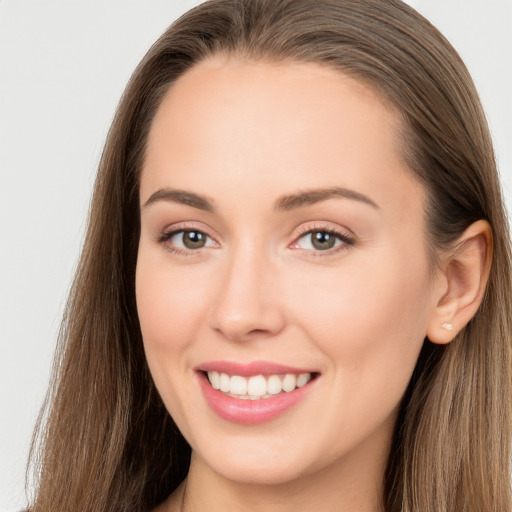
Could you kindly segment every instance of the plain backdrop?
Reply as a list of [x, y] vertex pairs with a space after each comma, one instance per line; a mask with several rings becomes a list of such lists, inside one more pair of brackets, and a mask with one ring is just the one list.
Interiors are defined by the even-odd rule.
[[[32, 431], [47, 385], [59, 322], [81, 245], [91, 190], [102, 146], [118, 100], [131, 73], [150, 45], [176, 17], [201, 1], [187, 0], [0, 0], [0, 512], [19, 511], [26, 502], [24, 486], [25, 465]], [[437, 25], [459, 51], [473, 75], [489, 118], [508, 205], [512, 205], [512, 0], [409, 0], [411, 4]]]

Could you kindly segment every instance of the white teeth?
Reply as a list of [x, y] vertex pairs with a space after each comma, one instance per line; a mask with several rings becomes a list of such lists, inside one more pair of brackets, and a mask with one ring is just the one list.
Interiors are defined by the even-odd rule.
[[280, 377], [277, 375], [271, 375], [267, 380], [267, 389], [268, 393], [272, 395], [280, 393], [282, 390]]
[[218, 372], [214, 371], [213, 371], [208, 374], [210, 382], [213, 388], [218, 390], [220, 387], [220, 376]]
[[289, 392], [295, 389], [296, 385], [296, 376], [292, 374], [286, 374], [282, 382], [282, 389], [287, 392]]
[[239, 376], [231, 376], [230, 381], [230, 393], [238, 395], [247, 395], [248, 383], [246, 378]]
[[265, 377], [261, 376], [254, 376], [249, 378], [248, 382], [247, 393], [254, 396], [264, 396], [267, 392], [267, 383]]
[[226, 393], [230, 391], [230, 376], [224, 373], [220, 373], [220, 385], [219, 389], [224, 392], [226, 392]]
[[302, 387], [309, 382], [310, 378], [311, 378], [311, 374], [307, 373], [302, 373], [304, 374], [300, 374], [297, 378], [297, 387]]
[[223, 372], [209, 371], [208, 378], [213, 388], [221, 391], [235, 398], [248, 399], [255, 399], [266, 398], [284, 392], [290, 392], [297, 388], [305, 386], [311, 379], [311, 373], [293, 374], [287, 374], [283, 376], [277, 375], [271, 375], [266, 377], [262, 375], [252, 376], [249, 378], [235, 375], [231, 376]]

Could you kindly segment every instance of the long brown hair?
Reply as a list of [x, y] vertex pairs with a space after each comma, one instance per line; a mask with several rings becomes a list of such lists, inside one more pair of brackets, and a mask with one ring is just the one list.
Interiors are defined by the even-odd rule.
[[61, 328], [52, 384], [34, 438], [32, 457], [38, 480], [32, 511], [145, 511], [157, 505], [174, 490], [187, 473], [191, 451], [168, 414], [155, 389], [145, 361], [135, 302], [134, 279], [139, 231], [138, 182], [149, 126], [164, 94], [179, 76], [203, 59], [221, 53], [249, 60], [314, 62], [347, 73], [371, 85], [403, 116], [402, 152], [412, 173], [425, 185], [429, 199], [426, 212], [433, 264], [436, 249], [449, 247], [474, 220], [486, 219], [493, 229], [494, 257], [485, 296], [478, 313], [452, 343], [442, 347], [426, 341], [401, 406], [384, 481], [383, 505], [387, 512], [512, 511], [510, 487], [511, 383], [511, 262], [509, 234], [488, 127], [472, 80], [455, 50], [427, 20], [398, 0], [211, 0], [187, 12], [162, 35], [138, 66], [123, 95], [105, 145], [96, 182], [85, 243]]

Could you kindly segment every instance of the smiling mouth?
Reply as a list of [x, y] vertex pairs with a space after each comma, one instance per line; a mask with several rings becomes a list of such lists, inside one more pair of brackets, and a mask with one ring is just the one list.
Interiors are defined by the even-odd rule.
[[268, 422], [277, 418], [304, 401], [316, 385], [320, 377], [320, 373], [264, 361], [260, 361], [244, 364], [227, 361], [206, 362], [196, 369], [199, 385], [207, 404], [219, 417], [232, 423], [247, 425], [254, 425]]
[[303, 387], [316, 377], [316, 373], [284, 374], [262, 375], [256, 375], [248, 377], [237, 375], [230, 375], [223, 372], [209, 371], [204, 373], [212, 388], [219, 391], [232, 398], [247, 400], [258, 400], [271, 398], [277, 395], [286, 394]]

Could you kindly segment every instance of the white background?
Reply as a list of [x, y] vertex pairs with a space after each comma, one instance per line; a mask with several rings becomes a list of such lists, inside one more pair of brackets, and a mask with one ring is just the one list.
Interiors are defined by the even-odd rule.
[[[200, 1], [191, 0], [0, 0], [0, 512], [18, 511], [24, 504], [24, 471], [32, 430], [47, 384], [58, 325], [81, 243], [93, 180], [103, 142], [118, 100], [132, 71], [150, 45], [177, 16]], [[460, 52], [474, 77], [488, 115], [497, 151], [508, 205], [512, 205], [512, 0], [409, 0], [411, 4], [438, 26]]]

